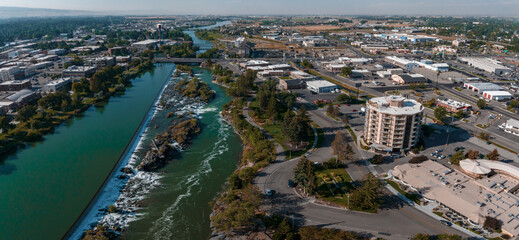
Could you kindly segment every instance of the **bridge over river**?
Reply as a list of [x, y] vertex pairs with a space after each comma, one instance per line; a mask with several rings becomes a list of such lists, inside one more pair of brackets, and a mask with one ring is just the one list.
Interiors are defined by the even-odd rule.
[[166, 63], [185, 64], [200, 64], [206, 61], [206, 59], [200, 58], [154, 58], [154, 62], [157, 63]]

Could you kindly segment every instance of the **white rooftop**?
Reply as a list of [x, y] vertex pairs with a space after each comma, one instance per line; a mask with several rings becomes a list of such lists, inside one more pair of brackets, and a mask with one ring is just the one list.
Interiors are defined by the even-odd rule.
[[307, 84], [308, 85], [312, 86], [316, 88], [327, 87], [332, 87], [337, 86], [337, 85], [325, 80], [315, 80], [313, 81], [308, 81]]
[[[389, 95], [391, 96], [373, 98], [369, 100], [369, 104], [366, 105], [372, 109], [386, 114], [395, 115], [414, 115], [418, 113], [423, 111], [423, 105], [414, 100], [401, 97], [403, 96]], [[394, 106], [390, 106], [390, 102], [403, 102], [401, 107]]]
[[485, 91], [482, 93], [489, 95], [494, 96], [492, 97], [497, 96], [503, 96], [512, 97], [513, 95], [506, 91]]

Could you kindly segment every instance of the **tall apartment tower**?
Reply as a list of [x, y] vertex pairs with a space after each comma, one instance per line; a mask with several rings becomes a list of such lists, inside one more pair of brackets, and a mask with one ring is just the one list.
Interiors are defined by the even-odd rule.
[[414, 100], [405, 98], [401, 96], [390, 95], [392, 96], [381, 97], [370, 99], [367, 105], [365, 123], [364, 137], [366, 141], [373, 149], [381, 151], [392, 151], [409, 150], [417, 144], [420, 125], [422, 121], [424, 108], [421, 104]]

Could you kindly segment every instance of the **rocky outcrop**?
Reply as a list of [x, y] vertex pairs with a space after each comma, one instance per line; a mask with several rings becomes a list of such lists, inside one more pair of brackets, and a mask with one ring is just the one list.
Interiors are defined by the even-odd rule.
[[201, 131], [197, 119], [189, 119], [169, 127], [165, 132], [156, 136], [153, 140], [152, 145], [152, 149], [147, 152], [138, 167], [139, 170], [148, 171], [154, 171], [165, 166], [175, 153], [189, 145], [191, 138], [196, 135]]

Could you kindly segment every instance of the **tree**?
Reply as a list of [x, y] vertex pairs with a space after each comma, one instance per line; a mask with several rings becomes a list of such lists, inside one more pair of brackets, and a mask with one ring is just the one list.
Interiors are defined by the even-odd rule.
[[468, 150], [466, 154], [466, 158], [473, 159], [478, 159], [479, 157], [479, 151], [475, 150]]
[[349, 95], [342, 93], [337, 97], [337, 101], [339, 102], [348, 103], [352, 101], [351, 97]]
[[331, 115], [329, 116], [334, 116], [334, 105], [332, 101], [331, 100], [328, 104], [327, 108], [326, 112], [327, 110], [327, 114]]
[[465, 159], [466, 158], [464, 153], [462, 153], [464, 152], [460, 150], [458, 151], [451, 156], [450, 155], [449, 161], [450, 163], [455, 165], [459, 165], [459, 162]]
[[445, 121], [447, 117], [447, 110], [443, 107], [437, 107], [434, 111], [434, 115], [437, 120], [441, 122], [445, 122]]
[[409, 162], [409, 163], [414, 164], [418, 164], [428, 160], [429, 159], [425, 156], [423, 155], [419, 155], [421, 156], [416, 156], [410, 159]]
[[309, 61], [305, 59], [305, 60], [302, 61], [301, 66], [306, 69], [310, 69], [314, 67], [313, 66]]
[[493, 151], [488, 154], [487, 155], [488, 159], [490, 160], [497, 161], [499, 156], [500, 156], [497, 149], [494, 149]]
[[1, 128], [2, 132], [5, 132], [11, 127], [10, 124], [9, 118], [6, 116], [0, 116], [0, 130]]
[[369, 161], [373, 164], [382, 164], [384, 161], [384, 157], [382, 155], [378, 154], [374, 155], [372, 159]]
[[343, 67], [341, 70], [342, 75], [346, 77], [350, 76], [352, 73], [352, 68], [350, 67]]
[[294, 169], [294, 182], [303, 186], [307, 193], [312, 193], [315, 189], [316, 185], [315, 172], [314, 165], [304, 156], [302, 156]]
[[278, 226], [272, 237], [272, 240], [282, 240], [289, 239], [288, 236], [291, 235], [292, 231], [292, 227], [291, 227], [287, 218], [285, 217], [281, 223]]
[[479, 138], [484, 139], [482, 140], [488, 141], [490, 138], [490, 133], [482, 132], [479, 133]]
[[30, 120], [36, 113], [36, 107], [34, 106], [26, 106], [18, 110], [16, 117], [15, 118], [15, 119], [22, 122], [26, 122]]
[[372, 212], [376, 212], [381, 204], [381, 183], [376, 177], [371, 174], [369, 174], [363, 182], [363, 184], [361, 187], [357, 188], [351, 193], [350, 198], [350, 205], [352, 209]]
[[459, 119], [461, 119], [465, 117], [466, 115], [465, 111], [461, 110], [460, 110], [456, 112], [454, 116]]
[[509, 107], [513, 109], [518, 107], [519, 105], [519, 100], [515, 99], [512, 99], [510, 102], [510, 103]]
[[353, 149], [351, 147], [348, 143], [347, 139], [347, 135], [343, 132], [341, 132], [336, 134], [333, 142], [332, 143], [332, 148], [337, 156], [337, 159], [340, 161], [352, 160]]
[[495, 218], [490, 216], [486, 216], [483, 225], [484, 228], [495, 230], [500, 230], [501, 228], [502, 224], [499, 220]]
[[477, 102], [477, 106], [481, 109], [482, 109], [486, 108], [488, 104], [487, 104], [486, 100], [482, 99], [479, 99]]

